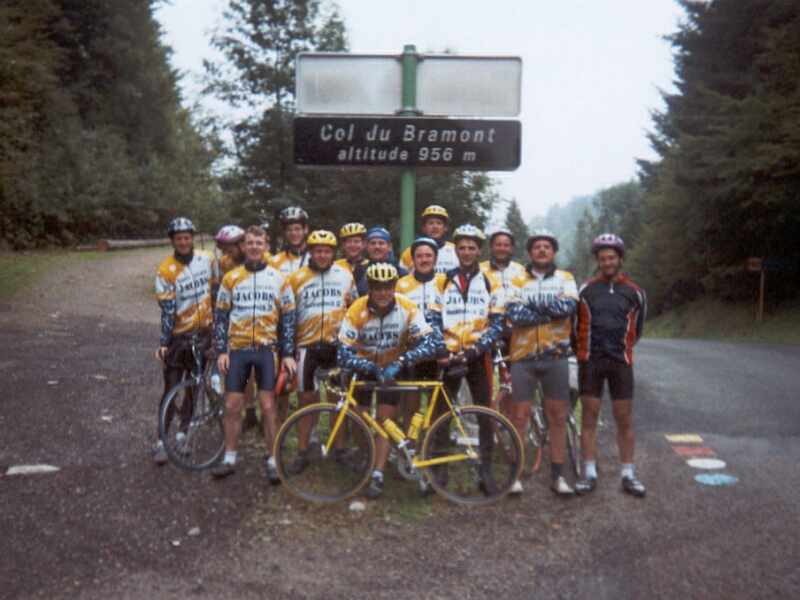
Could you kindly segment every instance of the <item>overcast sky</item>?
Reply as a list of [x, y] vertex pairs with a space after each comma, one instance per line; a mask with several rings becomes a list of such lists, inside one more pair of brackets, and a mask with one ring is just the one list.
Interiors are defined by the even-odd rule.
[[[517, 55], [523, 58], [522, 122], [523, 130], [522, 164], [515, 173], [492, 173], [501, 183], [501, 194], [517, 199], [526, 219], [544, 212], [552, 203], [564, 203], [574, 196], [588, 194], [636, 175], [635, 158], [653, 156], [644, 134], [651, 128], [649, 111], [663, 107], [658, 89], [672, 89], [673, 67], [671, 49], [661, 36], [674, 32], [682, 14], [674, 0], [432, 0], [339, 0], [339, 7], [346, 23], [352, 52], [401, 53], [404, 44], [415, 43], [420, 51], [452, 50], [460, 53]], [[157, 13], [165, 32], [165, 41], [174, 48], [174, 66], [185, 73], [184, 92], [188, 102], [196, 100], [203, 59], [214, 57], [208, 43], [211, 29], [219, 22], [226, 0], [174, 0]]]

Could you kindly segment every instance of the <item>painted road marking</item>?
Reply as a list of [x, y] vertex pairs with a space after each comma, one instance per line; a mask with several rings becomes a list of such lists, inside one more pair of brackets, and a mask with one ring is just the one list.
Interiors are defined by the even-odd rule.
[[26, 475], [58, 472], [60, 468], [56, 466], [44, 464], [36, 464], [34, 465], [18, 465], [10, 467], [5, 473], [7, 476], [18, 475]]
[[714, 458], [692, 458], [687, 460], [687, 464], [691, 467], [698, 469], [710, 470], [719, 469], [723, 469], [726, 467], [726, 463], [722, 460]]
[[738, 478], [734, 476], [722, 473], [704, 473], [695, 476], [695, 480], [699, 483], [712, 486], [728, 486], [736, 484], [738, 482]]
[[678, 454], [685, 457], [712, 457], [716, 456], [715, 452], [710, 448], [702, 446], [673, 446], [673, 450]]
[[664, 434], [667, 441], [671, 443], [702, 443], [703, 439], [700, 435], [696, 434]]

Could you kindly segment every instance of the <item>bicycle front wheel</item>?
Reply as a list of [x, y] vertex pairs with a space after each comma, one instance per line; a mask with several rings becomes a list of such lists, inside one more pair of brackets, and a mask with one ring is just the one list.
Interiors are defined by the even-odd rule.
[[421, 454], [423, 461], [439, 459], [447, 462], [424, 468], [425, 476], [438, 493], [449, 500], [464, 505], [480, 505], [492, 503], [503, 497], [519, 477], [524, 459], [522, 443], [513, 425], [497, 411], [481, 406], [468, 406], [445, 414], [434, 422], [425, 437]]
[[182, 469], [197, 471], [205, 469], [216, 463], [224, 453], [223, 406], [221, 398], [215, 394], [208, 392], [202, 380], [190, 378], [179, 383], [171, 389], [162, 404], [159, 417], [159, 433], [170, 461]]
[[368, 481], [374, 464], [375, 452], [374, 440], [369, 427], [357, 414], [345, 408], [344, 420], [341, 424], [332, 443], [330, 451], [326, 451], [326, 445], [332, 436], [332, 430], [339, 415], [339, 408], [330, 404], [315, 404], [296, 411], [283, 425], [276, 436], [274, 454], [279, 475], [287, 489], [295, 495], [308, 501], [320, 503], [330, 503], [343, 500], [357, 493]]

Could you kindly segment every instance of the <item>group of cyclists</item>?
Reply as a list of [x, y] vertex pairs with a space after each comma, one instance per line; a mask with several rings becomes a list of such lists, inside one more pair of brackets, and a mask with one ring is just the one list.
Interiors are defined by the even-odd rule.
[[[409, 416], [419, 407], [420, 397], [380, 387], [398, 380], [442, 380], [452, 398], [466, 379], [474, 404], [491, 405], [493, 397], [493, 353], [508, 353], [512, 393], [499, 406], [525, 440], [536, 391], [540, 386], [549, 430], [552, 491], [559, 496], [590, 493], [597, 486], [596, 431], [604, 383], [608, 382], [617, 429], [623, 491], [642, 498], [646, 490], [634, 471], [633, 392], [633, 346], [641, 336], [646, 309], [645, 292], [622, 272], [625, 242], [614, 234], [601, 234], [591, 244], [598, 272], [578, 291], [573, 274], [555, 267], [559, 242], [549, 230], [535, 230], [525, 242], [529, 262], [525, 265], [511, 259], [518, 241], [508, 229], [497, 229], [488, 236], [471, 224], [456, 226], [449, 241], [450, 219], [447, 209], [431, 204], [421, 214], [421, 235], [396, 258], [388, 229], [347, 222], [336, 235], [324, 229], [310, 230], [308, 213], [300, 207], [288, 207], [279, 214], [283, 248], [272, 255], [265, 225], [223, 227], [215, 237], [222, 258], [194, 247], [195, 227], [188, 218], [174, 218], [168, 229], [174, 252], [159, 265], [155, 288], [161, 312], [161, 336], [156, 356], [163, 364], [165, 394], [193, 365], [190, 338], [201, 339], [201, 349], [216, 349], [218, 370], [225, 377], [224, 456], [210, 471], [215, 478], [224, 478], [236, 472], [243, 411], [250, 386], [255, 385], [267, 450], [263, 466], [265, 476], [273, 485], [280, 481], [270, 447], [289, 408], [288, 394], [275, 395], [278, 378], [296, 381], [299, 407], [318, 401], [314, 378], [317, 369], [343, 368], [376, 383], [377, 419], [396, 418], [401, 405]], [[582, 406], [582, 476], [572, 485], [566, 475], [566, 422], [570, 405], [568, 357], [577, 355]], [[383, 493], [385, 469], [390, 450], [388, 440], [377, 437], [375, 465], [365, 495], [375, 499]], [[309, 466], [307, 446], [311, 431], [300, 431], [300, 450], [288, 470], [298, 474]], [[157, 465], [168, 461], [160, 440], [152, 451]], [[481, 472], [482, 486], [491, 487], [490, 474]], [[364, 407], [370, 404], [370, 393], [356, 398]], [[510, 493], [523, 493], [522, 482], [515, 481]], [[480, 261], [487, 244], [489, 260]]]

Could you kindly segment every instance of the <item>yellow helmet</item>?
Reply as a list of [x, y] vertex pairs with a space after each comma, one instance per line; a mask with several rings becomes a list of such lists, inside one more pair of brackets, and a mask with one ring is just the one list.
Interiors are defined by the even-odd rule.
[[353, 223], [348, 223], [342, 226], [340, 230], [339, 237], [342, 239], [349, 237], [352, 237], [357, 235], [366, 236], [367, 231], [365, 226], [361, 223], [355, 222], [351, 222]]
[[314, 230], [307, 238], [306, 242], [308, 246], [320, 245], [324, 245], [336, 248], [337, 244], [336, 236], [332, 232], [325, 230]]
[[449, 221], [449, 214], [447, 210], [443, 207], [439, 205], [430, 205], [425, 208], [421, 214], [421, 218], [423, 221], [428, 217], [437, 217]]
[[389, 263], [379, 262], [369, 266], [366, 271], [366, 275], [368, 282], [382, 283], [386, 283], [394, 281], [398, 279], [398, 272], [395, 266]]

